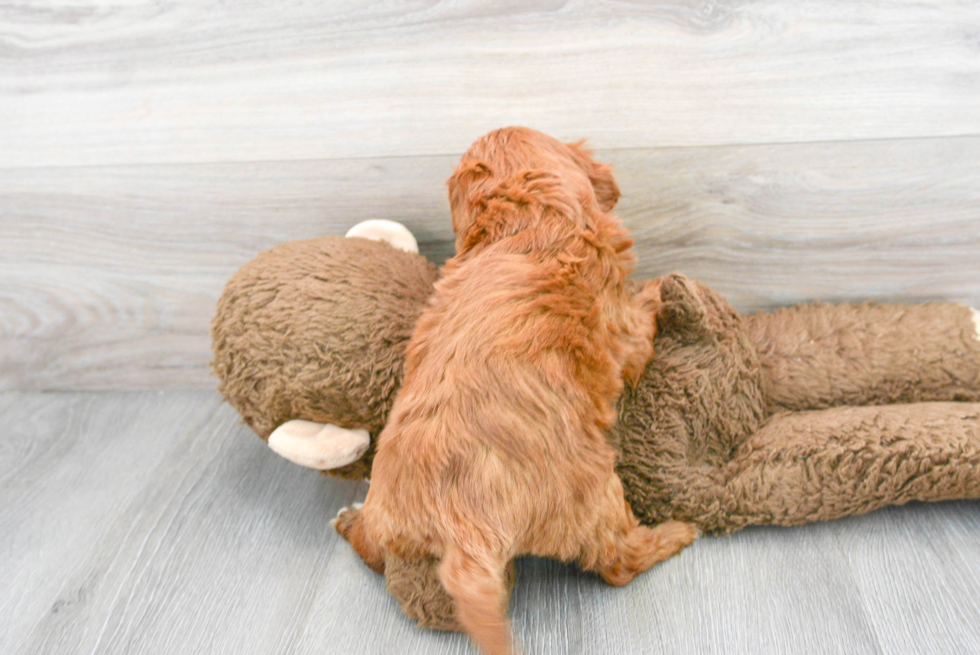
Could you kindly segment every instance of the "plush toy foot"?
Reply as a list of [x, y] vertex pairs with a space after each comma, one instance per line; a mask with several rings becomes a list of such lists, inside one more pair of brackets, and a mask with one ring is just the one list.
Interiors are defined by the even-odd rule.
[[379, 219], [372, 219], [357, 224], [346, 233], [345, 237], [358, 237], [387, 242], [397, 248], [414, 253], [419, 253], [417, 242], [411, 232], [403, 225], [394, 221]]
[[361, 458], [370, 446], [370, 436], [367, 430], [359, 429], [354, 430], [342, 428], [332, 424], [324, 424], [301, 420], [293, 420], [282, 424], [269, 436], [268, 445], [273, 451], [292, 462], [302, 466], [318, 470], [330, 470], [355, 462]]

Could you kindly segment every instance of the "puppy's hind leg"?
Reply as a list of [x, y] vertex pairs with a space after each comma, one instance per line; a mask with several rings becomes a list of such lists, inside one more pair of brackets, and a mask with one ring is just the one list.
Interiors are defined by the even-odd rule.
[[384, 554], [379, 544], [369, 535], [365, 525], [362, 508], [356, 506], [342, 509], [331, 523], [332, 527], [345, 539], [368, 566], [377, 573], [384, 573]]
[[594, 559], [583, 562], [583, 567], [595, 571], [608, 583], [615, 586], [622, 586], [632, 581], [636, 575], [645, 571], [654, 565], [676, 554], [689, 545], [701, 534], [693, 524], [677, 521], [668, 521], [653, 527], [640, 525], [624, 498], [621, 484], [617, 476], [613, 476], [610, 482], [607, 500], [609, 522], [603, 530], [605, 534], [599, 537], [599, 544], [605, 544]]
[[453, 599], [457, 619], [465, 631], [487, 655], [510, 655], [512, 651], [509, 622], [507, 616], [507, 606], [508, 592], [505, 580], [506, 561], [496, 562], [490, 557], [475, 557], [466, 553], [457, 546], [450, 546], [443, 557], [439, 570], [440, 581]]

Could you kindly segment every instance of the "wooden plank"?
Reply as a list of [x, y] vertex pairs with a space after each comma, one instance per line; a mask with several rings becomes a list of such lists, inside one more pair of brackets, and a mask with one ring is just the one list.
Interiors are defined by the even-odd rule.
[[597, 581], [583, 590], [582, 613], [590, 623], [583, 652], [704, 653], [882, 653], [878, 640], [870, 625], [843, 556], [827, 525], [813, 525], [802, 528], [751, 528], [730, 537], [704, 538], [676, 558], [659, 565], [622, 589], [609, 588]]
[[859, 3], [826, 0], [803, 2], [564, 3], [555, 0], [497, 3], [477, 1], [401, 5], [352, 0], [336, 3], [190, 2], [112, 4], [83, 0], [41, 12], [13, 5], [0, 12], [3, 56], [0, 72], [0, 168], [180, 162], [267, 161], [461, 153], [479, 134], [507, 124], [527, 124], [568, 139], [590, 136], [601, 149], [963, 135], [980, 133], [980, 60], [977, 56], [980, 6], [966, 1]]
[[[14, 655], [72, 652], [166, 655], [191, 652], [366, 655], [379, 652], [455, 655], [474, 652], [462, 635], [420, 630], [401, 615], [382, 582], [326, 524], [340, 506], [364, 497], [364, 485], [324, 477], [279, 459], [241, 426], [213, 392], [0, 393], [0, 418], [8, 428], [0, 448], [0, 608], [5, 619], [0, 651]], [[570, 566], [534, 558], [521, 560], [511, 613], [518, 642], [533, 653], [760, 653], [814, 652], [827, 653], [976, 652], [980, 644], [980, 524], [977, 501], [900, 507], [836, 522], [793, 528], [752, 528], [730, 537], [706, 538], [618, 590]]]
[[980, 570], [975, 566], [980, 560], [980, 501], [964, 501], [937, 505], [916, 504], [901, 508], [892, 508], [858, 519], [851, 519], [832, 524], [848, 560], [849, 566], [871, 622], [885, 651], [896, 653], [918, 652], [953, 653], [980, 652]]
[[[17, 543], [11, 569], [28, 553], [53, 569], [45, 575], [19, 581], [3, 592], [9, 599], [31, 599], [16, 607], [17, 627], [10, 652], [184, 653], [193, 652], [282, 652], [305, 619], [304, 607], [323, 580], [324, 566], [340, 540], [326, 525], [329, 518], [363, 492], [360, 484], [325, 480], [316, 472], [300, 469], [272, 455], [263, 445], [236, 422], [237, 417], [210, 392], [185, 392], [178, 394], [99, 394], [94, 403], [102, 409], [81, 434], [85, 440], [106, 443], [107, 459], [92, 471], [77, 461], [74, 475], [83, 479], [82, 490], [55, 475], [25, 481], [36, 494], [26, 526], [3, 518], [4, 527], [19, 535], [37, 534], [34, 544]], [[127, 470], [136, 450], [147, 450], [147, 440], [160, 442], [164, 455], [141, 469]], [[58, 530], [65, 518], [78, 525], [93, 525], [82, 542]], [[137, 493], [120, 494], [117, 480], [122, 475], [137, 480]], [[143, 415], [143, 424], [116, 421], [113, 409]], [[112, 444], [121, 444], [129, 453], [118, 453]], [[182, 424], [188, 411], [198, 419]], [[57, 497], [72, 496], [63, 508]]]
[[873, 299], [909, 302], [943, 299], [980, 306], [980, 149], [980, 140], [972, 138], [890, 142], [809, 144], [794, 146], [759, 146], [624, 153], [614, 158], [624, 194], [620, 212], [633, 232], [641, 258], [637, 273], [648, 277], [675, 270], [699, 279], [726, 295], [739, 310], [750, 311], [815, 299], [834, 301]]
[[131, 526], [119, 515], [139, 511], [139, 504], [134, 505], [149, 476], [172, 451], [194, 439], [218, 406], [215, 396], [201, 392], [158, 394], [3, 394], [0, 398], [0, 412], [5, 428], [0, 447], [0, 601], [0, 614], [6, 617], [0, 635], [0, 653], [23, 652], [36, 622], [61, 618], [90, 601], [98, 580], [79, 579], [76, 588], [65, 587], [65, 582], [82, 560], [102, 557], [99, 541], [108, 530], [127, 531]]
[[[351, 224], [372, 217], [405, 221], [421, 241], [423, 253], [440, 263], [453, 251], [443, 182], [454, 167], [454, 156], [329, 161], [10, 170], [0, 176], [0, 384], [0, 389], [121, 389], [161, 387], [210, 387], [208, 330], [214, 304], [230, 274], [260, 251], [284, 241], [345, 232]], [[614, 151], [598, 155], [614, 163], [624, 194], [619, 210], [638, 241], [639, 276], [681, 271], [714, 286], [744, 311], [815, 298], [837, 300], [873, 298], [911, 301], [940, 298], [980, 304], [980, 137], [967, 138]]]
[[216, 383], [209, 375], [209, 326], [216, 299], [234, 271], [261, 251], [284, 241], [345, 232], [354, 223], [373, 217], [397, 218], [411, 225], [420, 241], [438, 241], [422, 251], [443, 260], [450, 246], [443, 180], [453, 171], [453, 158], [438, 158], [230, 165], [126, 167], [7, 171], [0, 180], [0, 330], [0, 388], [115, 389], [158, 387], [213, 387]]
[[208, 330], [217, 294], [224, 284], [220, 278], [200, 276], [109, 273], [86, 267], [31, 265], [16, 268], [0, 267], [3, 285], [0, 289], [0, 305], [7, 321], [3, 327], [4, 337], [0, 343], [0, 389], [130, 389], [191, 386], [214, 387], [217, 382], [209, 377], [210, 343]]

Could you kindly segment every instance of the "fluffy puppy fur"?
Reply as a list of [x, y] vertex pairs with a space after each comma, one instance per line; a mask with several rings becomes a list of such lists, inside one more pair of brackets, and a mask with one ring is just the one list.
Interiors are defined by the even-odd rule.
[[371, 568], [382, 571], [386, 548], [405, 556], [432, 554], [441, 558], [440, 580], [452, 597], [460, 624], [486, 652], [495, 655], [511, 652], [505, 580], [507, 564], [518, 555], [529, 554], [576, 562], [617, 586], [690, 544], [697, 534], [690, 524], [670, 522], [652, 528], [638, 525], [614, 469], [616, 454], [605, 438], [625, 379], [636, 381], [651, 357], [659, 290], [651, 285], [635, 295], [625, 282], [634, 265], [631, 238], [611, 212], [620, 193], [608, 167], [594, 161], [580, 144], [567, 145], [527, 128], [507, 128], [490, 133], [470, 147], [448, 184], [458, 254], [445, 265], [433, 299], [422, 315], [407, 350], [404, 380], [378, 444], [370, 489], [362, 509], [343, 511], [335, 526]]

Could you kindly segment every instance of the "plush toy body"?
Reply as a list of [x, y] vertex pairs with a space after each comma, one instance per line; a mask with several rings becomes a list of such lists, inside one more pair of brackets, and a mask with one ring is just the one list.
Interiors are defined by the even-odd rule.
[[729, 532], [750, 524], [796, 524], [836, 518], [906, 501], [980, 497], [980, 346], [970, 308], [945, 302], [920, 305], [806, 305], [741, 318], [722, 298], [705, 287], [679, 276], [668, 276], [662, 284], [663, 305], [656, 354], [637, 390], [625, 400], [614, 432], [622, 454], [618, 471], [639, 518], [652, 524], [668, 517], [691, 521], [710, 532]]
[[[717, 293], [681, 275], [662, 279], [656, 355], [636, 389], [621, 401], [620, 417], [610, 436], [620, 451], [618, 471], [635, 515], [651, 525], [671, 518], [692, 522], [709, 532], [729, 532], [751, 524], [797, 524], [835, 518], [909, 501], [980, 497], [980, 321], [969, 307], [948, 303], [917, 305], [807, 305], [741, 317]], [[213, 322], [214, 366], [222, 393], [259, 435], [290, 460], [349, 477], [368, 477], [374, 445], [400, 380], [402, 351], [436, 279], [435, 269], [422, 257], [365, 239], [325, 237], [277, 247], [243, 267], [228, 284]], [[407, 614], [430, 628], [455, 629], [451, 603], [437, 581], [433, 562], [389, 559], [385, 569], [389, 587]]]

